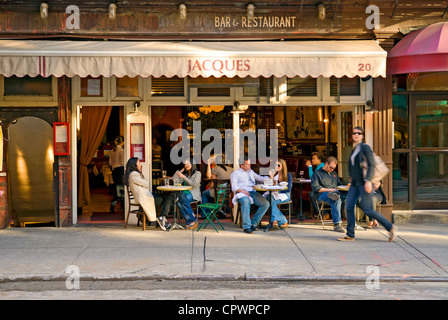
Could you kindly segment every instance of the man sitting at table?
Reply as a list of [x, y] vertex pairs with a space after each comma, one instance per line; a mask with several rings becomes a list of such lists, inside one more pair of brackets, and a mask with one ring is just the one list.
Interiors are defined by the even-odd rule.
[[338, 191], [337, 186], [342, 185], [342, 184], [338, 176], [334, 171], [338, 162], [335, 157], [330, 156], [326, 160], [325, 166], [315, 171], [311, 179], [311, 185], [315, 199], [322, 201], [330, 205], [334, 226], [334, 231], [344, 233], [347, 231], [342, 227], [341, 214], [341, 195]]
[[[240, 169], [236, 170], [231, 174], [230, 178], [232, 190], [235, 195], [232, 200], [233, 204], [239, 203], [241, 207], [242, 224], [245, 233], [251, 233], [255, 231], [263, 216], [269, 208], [269, 201], [260, 194], [252, 189], [256, 182], [262, 182], [270, 177], [264, 177], [257, 174], [251, 169], [250, 160], [245, 157], [244, 162], [240, 161]], [[252, 204], [258, 207], [258, 208], [252, 219], [250, 219], [250, 208]]]

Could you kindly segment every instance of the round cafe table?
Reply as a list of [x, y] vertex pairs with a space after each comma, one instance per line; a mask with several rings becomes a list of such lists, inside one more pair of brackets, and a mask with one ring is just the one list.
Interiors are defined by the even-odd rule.
[[170, 230], [175, 229], [179, 229], [183, 230], [184, 228], [180, 225], [177, 222], [177, 209], [176, 205], [178, 198], [178, 196], [179, 192], [188, 190], [192, 189], [192, 186], [183, 185], [177, 186], [171, 185], [167, 185], [169, 186], [158, 186], [157, 189], [164, 192], [172, 192], [175, 194], [174, 201], [174, 221], [172, 225]]
[[269, 192], [270, 201], [271, 201], [270, 205], [269, 224], [266, 226], [265, 231], [266, 232], [273, 228], [272, 221], [271, 223], [272, 211], [272, 192], [275, 191], [280, 191], [287, 190], [288, 188], [286, 185], [285, 187], [278, 185], [274, 186], [258, 185], [254, 185], [253, 188], [255, 191], [260, 192]]

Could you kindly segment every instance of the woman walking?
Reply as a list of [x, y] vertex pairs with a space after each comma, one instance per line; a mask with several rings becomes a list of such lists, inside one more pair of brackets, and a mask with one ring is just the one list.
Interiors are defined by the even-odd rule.
[[[349, 160], [349, 174], [351, 178], [351, 183], [346, 200], [347, 222], [347, 232], [345, 237], [336, 239], [342, 241], [355, 241], [355, 207], [359, 198], [361, 198], [360, 207], [369, 218], [377, 220], [389, 233], [388, 242], [393, 241], [396, 236], [397, 228], [383, 216], [373, 209], [373, 188], [371, 180], [373, 176], [375, 164], [373, 153], [370, 146], [362, 142], [364, 134], [362, 127], [355, 127], [352, 134], [354, 147]], [[366, 176], [364, 177], [362, 165], [365, 160], [368, 167]]]

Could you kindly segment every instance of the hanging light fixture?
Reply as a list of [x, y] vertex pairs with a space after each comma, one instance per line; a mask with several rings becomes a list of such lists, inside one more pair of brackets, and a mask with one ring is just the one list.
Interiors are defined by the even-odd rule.
[[183, 4], [179, 4], [179, 15], [181, 20], [186, 20], [187, 16], [187, 10], [186, 5], [182, 3]]
[[248, 19], [253, 19], [254, 17], [254, 13], [255, 7], [251, 2], [249, 5], [248, 3], [247, 10], [247, 15]]
[[326, 7], [324, 3], [320, 3], [318, 6], [318, 16], [319, 20], [325, 20], [326, 16]]
[[113, 20], [114, 19], [116, 18], [116, 13], [117, 5], [114, 3], [110, 3], [109, 6], [109, 19]]
[[46, 20], [48, 16], [48, 4], [46, 2], [42, 2], [40, 6], [40, 15], [43, 20]]

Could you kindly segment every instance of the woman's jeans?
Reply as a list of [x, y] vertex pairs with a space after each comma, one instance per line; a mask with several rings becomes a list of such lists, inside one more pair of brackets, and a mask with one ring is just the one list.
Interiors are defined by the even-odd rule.
[[251, 205], [249, 197], [245, 196], [237, 200], [241, 206], [242, 226], [244, 230], [252, 227], [252, 226], [258, 226], [263, 216], [269, 208], [269, 203], [267, 199], [262, 196], [262, 195], [255, 191], [248, 192], [253, 200], [255, 206], [259, 206], [251, 221], [250, 218], [250, 209]]
[[194, 212], [191, 207], [190, 203], [194, 201], [193, 197], [191, 193], [180, 192], [178, 198], [178, 202], [177, 200], [176, 205], [179, 209], [183, 216], [186, 221], [187, 225], [192, 223], [196, 221], [195, 217], [194, 216]]
[[361, 199], [359, 206], [367, 216], [371, 219], [376, 219], [380, 224], [384, 226], [387, 231], [391, 230], [392, 226], [391, 222], [390, 222], [373, 208], [373, 193], [366, 193], [364, 189], [364, 181], [363, 183], [352, 181], [347, 197], [346, 201], [347, 217], [347, 236], [353, 238], [355, 237], [355, 207], [360, 197]]
[[285, 200], [276, 200], [271, 194], [271, 213], [272, 211], [271, 218], [271, 222], [276, 221], [277, 221], [279, 226], [283, 225], [283, 224], [288, 222], [286, 218], [283, 214], [278, 207], [279, 204], [285, 203], [289, 201], [290, 199], [290, 195], [291, 194], [287, 193], [288, 198]]

